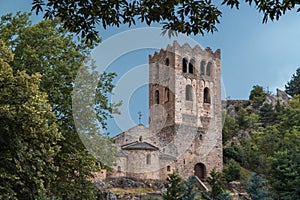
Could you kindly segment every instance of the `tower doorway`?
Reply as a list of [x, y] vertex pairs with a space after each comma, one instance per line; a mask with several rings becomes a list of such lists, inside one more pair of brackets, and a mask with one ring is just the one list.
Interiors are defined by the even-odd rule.
[[194, 168], [194, 175], [198, 177], [199, 179], [204, 180], [202, 179], [206, 178], [206, 168], [204, 164], [202, 163], [197, 163]]

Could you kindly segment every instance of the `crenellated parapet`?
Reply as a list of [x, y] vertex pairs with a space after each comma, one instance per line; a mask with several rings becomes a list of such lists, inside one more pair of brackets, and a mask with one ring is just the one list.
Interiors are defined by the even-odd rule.
[[158, 52], [155, 52], [154, 55], [149, 55], [149, 63], [151, 63], [155, 62], [166, 55], [167, 52], [174, 53], [182, 54], [182, 53], [194, 55], [201, 55], [215, 59], [221, 59], [221, 50], [219, 49], [217, 49], [214, 53], [210, 47], [203, 49], [198, 45], [196, 45], [193, 47], [192, 47], [187, 43], [183, 44], [182, 46], [175, 40], [173, 43], [173, 45], [169, 45], [165, 48], [167, 49], [162, 49]]

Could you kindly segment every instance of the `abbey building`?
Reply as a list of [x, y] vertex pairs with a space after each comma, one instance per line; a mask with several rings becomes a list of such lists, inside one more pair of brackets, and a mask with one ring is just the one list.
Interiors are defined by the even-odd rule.
[[149, 56], [149, 128], [140, 124], [114, 137], [115, 143], [118, 147], [119, 153], [113, 171], [107, 176], [114, 177], [122, 177], [122, 176], [147, 179], [165, 179], [172, 171], [177, 171], [184, 178], [195, 175], [202, 179], [206, 177], [212, 169], [221, 170], [223, 166], [222, 159], [222, 115], [221, 104], [220, 49], [213, 52], [210, 48], [202, 49], [198, 46], [192, 47], [188, 44], [181, 46], [175, 41], [173, 45], [169, 45], [165, 48]]

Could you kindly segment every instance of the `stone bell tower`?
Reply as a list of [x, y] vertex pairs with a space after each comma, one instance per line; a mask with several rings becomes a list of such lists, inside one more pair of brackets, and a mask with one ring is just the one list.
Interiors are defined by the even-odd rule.
[[168, 45], [166, 49], [162, 49], [149, 58], [149, 126], [150, 130], [159, 136], [159, 145], [164, 153], [171, 155], [177, 158], [172, 167], [177, 169], [184, 178], [194, 174], [200, 178], [205, 178], [210, 171], [214, 168], [221, 170], [223, 165], [222, 160], [222, 122], [221, 95], [220, 50], [213, 52], [210, 48], [202, 49], [197, 45], [192, 48], [188, 43], [181, 46], [175, 41], [172, 45]]

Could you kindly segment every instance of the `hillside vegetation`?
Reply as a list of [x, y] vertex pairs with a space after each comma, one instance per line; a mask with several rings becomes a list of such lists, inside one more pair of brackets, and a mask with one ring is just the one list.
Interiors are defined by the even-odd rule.
[[300, 69], [298, 69], [286, 86], [286, 91], [291, 98], [280, 91], [275, 95], [265, 91], [261, 86], [255, 85], [250, 93], [248, 101], [227, 101], [226, 114], [223, 130], [224, 160], [225, 165], [224, 170], [224, 176], [228, 182], [241, 178], [241, 167], [256, 173], [266, 178], [265, 188], [271, 192], [273, 199], [300, 199], [300, 110], [299, 79]]

